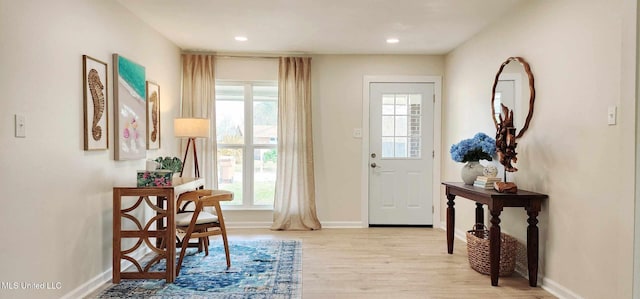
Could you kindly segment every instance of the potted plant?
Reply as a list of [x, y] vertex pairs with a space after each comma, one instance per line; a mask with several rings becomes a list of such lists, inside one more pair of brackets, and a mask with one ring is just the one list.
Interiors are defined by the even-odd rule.
[[479, 161], [484, 160], [492, 161], [496, 151], [496, 144], [494, 139], [483, 133], [477, 133], [473, 138], [461, 140], [460, 142], [451, 146], [450, 153], [453, 161], [467, 163], [462, 169], [461, 174], [464, 183], [472, 186], [477, 176], [482, 175], [484, 167]]
[[154, 161], [158, 163], [159, 167], [158, 169], [163, 169], [172, 171], [174, 173], [179, 173], [182, 169], [182, 161], [177, 157], [159, 157], [154, 160]]

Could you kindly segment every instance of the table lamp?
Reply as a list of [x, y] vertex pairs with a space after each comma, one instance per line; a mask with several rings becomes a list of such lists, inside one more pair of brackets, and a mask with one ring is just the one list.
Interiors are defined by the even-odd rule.
[[188, 141], [184, 156], [180, 177], [182, 177], [190, 145], [193, 144], [193, 153], [194, 161], [195, 177], [200, 177], [195, 138], [208, 138], [210, 130], [210, 123], [209, 119], [203, 118], [176, 118], [174, 121], [174, 135], [179, 138], [183, 137], [187, 137]]

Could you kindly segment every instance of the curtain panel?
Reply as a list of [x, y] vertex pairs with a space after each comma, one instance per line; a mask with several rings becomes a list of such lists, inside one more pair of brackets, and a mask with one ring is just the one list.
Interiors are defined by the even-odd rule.
[[[217, 185], [217, 171], [216, 167], [217, 155], [215, 109], [215, 55], [189, 54], [182, 54], [182, 87], [181, 112], [181, 117], [187, 117], [208, 118], [210, 121], [210, 135], [208, 139], [196, 139], [198, 146], [198, 155], [206, 182], [206, 186], [215, 188]], [[186, 158], [185, 173], [193, 173], [193, 167], [192, 163], [186, 163], [190, 158]], [[184, 152], [186, 145], [186, 140], [182, 140], [180, 152]]]
[[311, 82], [310, 77], [311, 57], [281, 57], [279, 61], [278, 138], [278, 153], [276, 186], [274, 204], [274, 219], [271, 230], [316, 230], [322, 228], [316, 213], [314, 176], [311, 101]]

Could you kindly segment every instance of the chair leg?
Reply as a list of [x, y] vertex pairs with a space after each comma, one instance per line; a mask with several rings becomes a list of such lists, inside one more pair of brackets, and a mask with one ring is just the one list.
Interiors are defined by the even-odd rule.
[[203, 250], [203, 243], [201, 238], [199, 239], [198, 240], [198, 253], [202, 252]]
[[208, 247], [209, 247], [209, 243], [208, 236], [203, 238], [202, 239], [203, 245], [205, 249], [205, 256], [208, 256], [209, 252]]
[[164, 249], [166, 247], [166, 243], [165, 238], [162, 238], [158, 249]]
[[192, 231], [191, 233], [188, 229], [187, 231], [181, 242], [182, 244], [179, 258], [176, 269], [176, 276], [178, 276], [180, 272], [182, 263], [189, 245], [189, 241], [191, 237]]
[[229, 249], [227, 237], [225, 231], [223, 231], [222, 235], [224, 246], [226, 256], [227, 266], [228, 270], [230, 268], [231, 264]]

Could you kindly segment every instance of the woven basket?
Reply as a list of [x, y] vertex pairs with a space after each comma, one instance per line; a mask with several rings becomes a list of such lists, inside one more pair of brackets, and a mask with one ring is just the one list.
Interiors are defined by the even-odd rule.
[[[480, 273], [488, 275], [490, 274], [490, 260], [489, 249], [490, 247], [489, 232], [484, 224], [476, 224], [474, 228], [466, 232], [468, 257], [471, 268]], [[507, 234], [501, 233], [499, 276], [508, 276], [514, 273], [517, 244], [517, 240]]]

